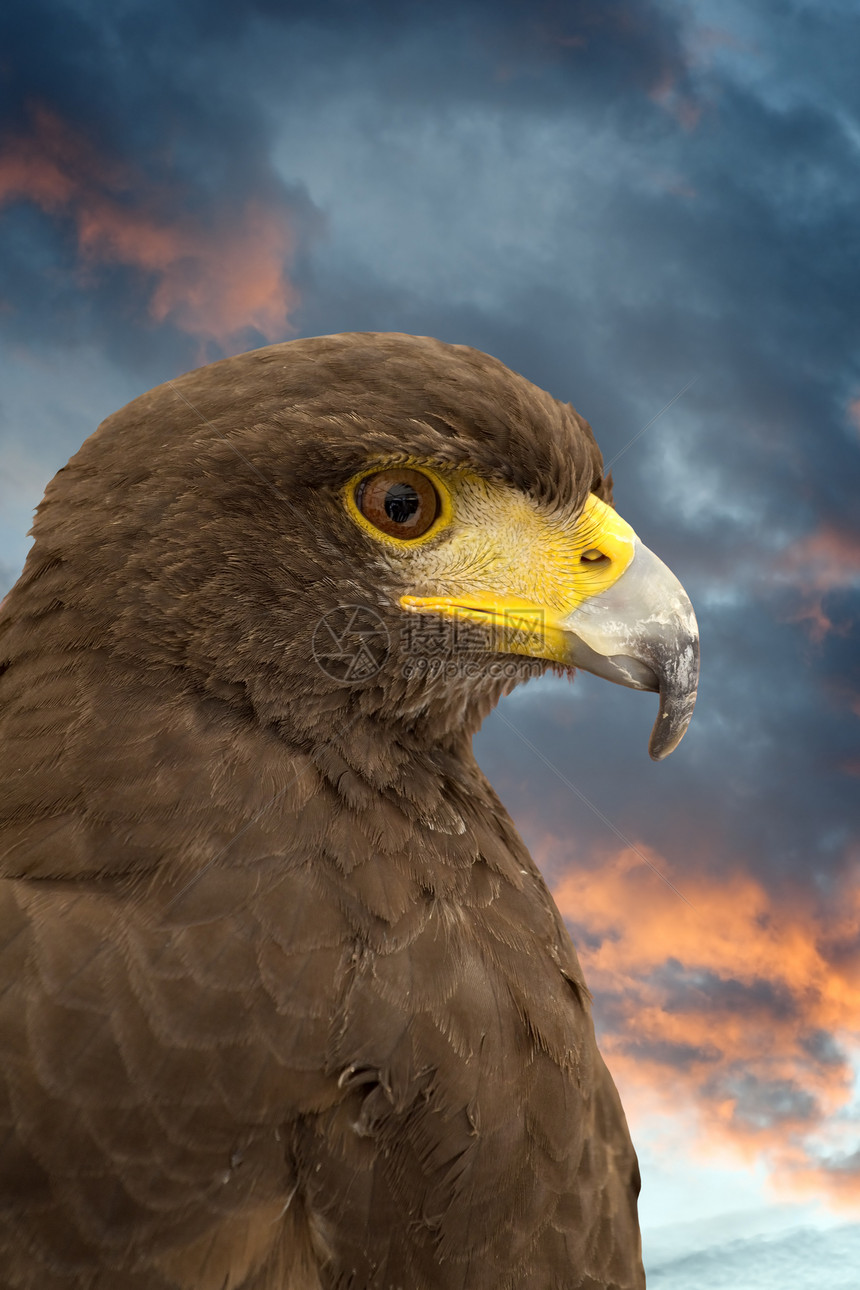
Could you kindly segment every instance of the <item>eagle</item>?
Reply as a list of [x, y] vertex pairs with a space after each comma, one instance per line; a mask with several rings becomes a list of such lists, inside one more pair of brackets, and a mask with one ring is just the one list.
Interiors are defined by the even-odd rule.
[[682, 586], [617, 513], [590, 425], [571, 408], [477, 349], [400, 333], [351, 333], [293, 340], [216, 362], [155, 388], [105, 420], [48, 486], [33, 527], [34, 545], [0, 616], [0, 1285], [8, 1290], [625, 1290], [644, 1286], [637, 1215], [638, 1167], [619, 1097], [595, 1042], [589, 995], [572, 942], [543, 878], [472, 754], [471, 737], [502, 695], [533, 674], [582, 668], [660, 697], [650, 750], [657, 760], [675, 748], [691, 717], [699, 669], [696, 618]]

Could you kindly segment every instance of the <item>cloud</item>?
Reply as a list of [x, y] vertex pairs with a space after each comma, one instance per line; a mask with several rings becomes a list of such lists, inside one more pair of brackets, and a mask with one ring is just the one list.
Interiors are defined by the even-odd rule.
[[[690, 96], [680, 91], [678, 87], [678, 78], [667, 68], [650, 91], [650, 97], [670, 112], [682, 127], [687, 131], [693, 131], [699, 123], [703, 107]], [[693, 196], [695, 190], [683, 188], [679, 190]]]
[[854, 585], [860, 578], [860, 533], [844, 532], [829, 526], [825, 526], [794, 545], [785, 553], [783, 565], [793, 572], [799, 572], [816, 590], [825, 591]]
[[860, 433], [860, 397], [856, 397], [849, 402], [847, 409], [848, 419], [856, 430]]
[[799, 590], [801, 603], [795, 614], [796, 621], [808, 621], [812, 638], [819, 643], [835, 626], [825, 610], [824, 601], [828, 593], [839, 590], [860, 588], [860, 532], [837, 528], [826, 522], [815, 531], [790, 545], [782, 554], [777, 564], [777, 576], [787, 577]]
[[745, 1214], [723, 1217], [708, 1230], [697, 1224], [698, 1231], [691, 1233], [690, 1248], [663, 1252], [657, 1249], [653, 1258], [648, 1257], [647, 1241], [645, 1248], [649, 1290], [721, 1290], [739, 1286], [746, 1290], [768, 1290], [790, 1286], [792, 1290], [855, 1290], [860, 1259], [860, 1224], [845, 1224], [822, 1229], [809, 1226], [799, 1226], [786, 1232], [747, 1236]]
[[684, 1103], [695, 1110], [699, 1126], [697, 1149], [704, 1158], [711, 1142], [732, 1143], [741, 1156], [764, 1158], [777, 1185], [799, 1194], [827, 1192], [837, 1203], [860, 1201], [860, 1166], [849, 1150], [835, 1163], [828, 1143], [846, 1130], [845, 1116], [852, 1113], [855, 1077], [850, 1054], [860, 1043], [860, 895], [855, 878], [818, 902], [794, 883], [775, 896], [748, 873], [736, 870], [718, 873], [703, 855], [680, 877], [664, 857], [645, 854], [659, 870], [681, 884], [686, 902], [644, 865], [639, 848], [608, 852], [566, 872], [556, 883], [554, 897], [572, 929], [596, 1003], [606, 1058], [624, 1086], [628, 1105], [645, 1113], [649, 1105]]
[[0, 145], [0, 206], [29, 201], [54, 218], [67, 221], [73, 226], [77, 249], [78, 281], [83, 288], [97, 279], [100, 268], [114, 264], [137, 270], [145, 282], [149, 317], [156, 323], [169, 323], [203, 341], [214, 341], [222, 347], [251, 328], [270, 340], [283, 338], [299, 299], [286, 276], [286, 266], [294, 250], [294, 237], [286, 207], [276, 200], [255, 196], [224, 204], [205, 216], [183, 210], [182, 192], [169, 185], [153, 188], [133, 165], [116, 163], [100, 154], [83, 133], [62, 121], [55, 113], [43, 107], [35, 109], [29, 131], [7, 137]]

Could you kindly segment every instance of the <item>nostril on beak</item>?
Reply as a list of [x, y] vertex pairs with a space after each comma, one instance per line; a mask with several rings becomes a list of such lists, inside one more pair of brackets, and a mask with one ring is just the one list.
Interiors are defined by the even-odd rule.
[[610, 562], [610, 558], [602, 552], [594, 547], [583, 552], [580, 558], [581, 562], [585, 563], [592, 567], [607, 566]]

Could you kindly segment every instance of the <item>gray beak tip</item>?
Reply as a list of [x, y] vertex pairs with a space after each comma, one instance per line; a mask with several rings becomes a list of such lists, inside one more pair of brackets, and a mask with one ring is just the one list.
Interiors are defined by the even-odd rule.
[[699, 637], [695, 614], [684, 589], [667, 567], [636, 538], [634, 561], [610, 588], [584, 603], [566, 618], [563, 626], [570, 633], [569, 662], [605, 678], [635, 689], [660, 691], [659, 712], [649, 740], [649, 756], [656, 761], [664, 760], [679, 744], [691, 720], [696, 700], [699, 670]]
[[685, 654], [689, 653], [694, 661], [692, 668], [682, 669], [688, 672], [685, 685], [666, 685], [666, 672], [661, 676], [660, 707], [649, 741], [649, 756], [656, 761], [662, 761], [678, 746], [691, 721], [696, 700], [698, 675], [698, 640], [688, 642]]
[[650, 736], [648, 752], [651, 759], [657, 762], [664, 760], [674, 751], [680, 741], [681, 735], [675, 738], [671, 738], [665, 729], [659, 716]]

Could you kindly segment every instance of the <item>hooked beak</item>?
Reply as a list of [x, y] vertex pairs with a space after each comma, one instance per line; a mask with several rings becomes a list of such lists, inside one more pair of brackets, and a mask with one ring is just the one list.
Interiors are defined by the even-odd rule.
[[[661, 760], [676, 748], [690, 723], [696, 699], [699, 665], [698, 627], [691, 602], [677, 578], [639, 539], [631, 527], [608, 505], [591, 494], [567, 543], [548, 542], [542, 568], [528, 576], [508, 573], [503, 594], [484, 591], [429, 597], [401, 596], [400, 605], [411, 612], [429, 612], [476, 622], [495, 628], [494, 649], [551, 660], [569, 667], [577, 667], [630, 688], [660, 693], [659, 712], [648, 744], [651, 758]], [[519, 581], [532, 595], [511, 594]], [[532, 598], [546, 588], [546, 599]]]
[[567, 661], [572, 665], [630, 688], [660, 692], [659, 712], [650, 737], [649, 754], [655, 760], [662, 760], [678, 746], [691, 720], [696, 699], [699, 667], [699, 641], [696, 617], [686, 592], [665, 564], [634, 536], [633, 558], [618, 580], [605, 590], [583, 602], [557, 623], [568, 642]]

